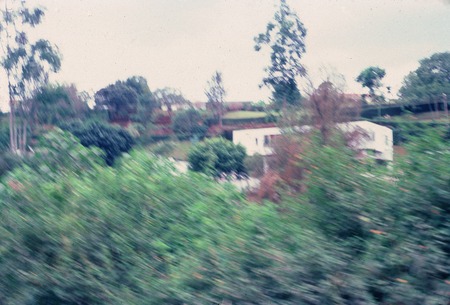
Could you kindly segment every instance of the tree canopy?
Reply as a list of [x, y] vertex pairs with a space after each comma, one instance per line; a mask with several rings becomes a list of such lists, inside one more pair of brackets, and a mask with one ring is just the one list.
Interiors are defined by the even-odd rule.
[[113, 165], [115, 159], [125, 152], [129, 152], [134, 144], [134, 140], [128, 131], [118, 126], [114, 126], [99, 122], [93, 122], [85, 123], [75, 122], [67, 125], [63, 125], [62, 128], [70, 132], [80, 140], [81, 144], [87, 147], [95, 146], [104, 151], [104, 159], [108, 165]]
[[255, 50], [260, 51], [263, 45], [269, 45], [271, 49], [271, 65], [266, 69], [267, 75], [263, 80], [263, 84], [267, 86], [272, 90], [273, 98], [276, 107], [280, 108], [284, 105], [299, 105], [301, 96], [297, 84], [297, 78], [302, 77], [306, 75], [306, 70], [301, 61], [302, 57], [306, 50], [305, 45], [306, 29], [295, 12], [290, 9], [285, 0], [280, 0], [280, 5], [278, 10], [274, 16], [274, 20], [268, 23], [265, 32], [255, 37]]
[[152, 115], [154, 111], [158, 107], [157, 102], [153, 94], [150, 89], [146, 79], [141, 76], [132, 76], [125, 81], [125, 84], [136, 92], [138, 99], [137, 109], [135, 114], [130, 118], [134, 121], [136, 121], [145, 125], [151, 120]]
[[201, 139], [205, 136], [207, 129], [203, 122], [203, 118], [200, 112], [193, 108], [177, 111], [173, 119], [172, 125], [172, 129], [179, 139], [184, 140], [194, 138]]
[[131, 117], [131, 115], [137, 113], [138, 101], [139, 103], [138, 94], [134, 87], [128, 86], [125, 82], [121, 81], [117, 81], [115, 84], [111, 84], [95, 93], [95, 99], [96, 107], [101, 109], [103, 107], [107, 109], [109, 116], [110, 120], [114, 122], [129, 121]]
[[450, 52], [443, 52], [434, 54], [428, 58], [420, 59], [420, 66], [414, 71], [408, 74], [405, 78], [399, 93], [401, 100], [406, 103], [416, 104], [425, 103], [433, 103], [443, 101], [443, 93], [450, 97]]
[[30, 30], [41, 23], [45, 12], [40, 8], [32, 8], [28, 7], [26, 1], [12, 0], [5, 0], [4, 8], [0, 22], [0, 42], [3, 55], [1, 62], [2, 67], [5, 69], [9, 100], [10, 149], [14, 153], [24, 154], [27, 149], [27, 145], [29, 122], [32, 118], [33, 101], [32, 97], [35, 91], [47, 83], [50, 72], [58, 72], [61, 67], [61, 57], [56, 46], [52, 45], [49, 41], [44, 39], [30, 40]]
[[375, 91], [382, 86], [381, 80], [383, 79], [386, 74], [385, 70], [381, 68], [373, 66], [372, 66], [365, 69], [360, 73], [356, 79], [357, 82], [361, 83], [362, 86], [368, 88], [371, 96], [374, 97], [379, 94]]
[[75, 85], [62, 85], [58, 84], [54, 85], [50, 85], [50, 84], [41, 88], [35, 92], [32, 112], [33, 114], [33, 119], [34, 123], [59, 125], [70, 120], [84, 118], [89, 110], [87, 102], [77, 90]]

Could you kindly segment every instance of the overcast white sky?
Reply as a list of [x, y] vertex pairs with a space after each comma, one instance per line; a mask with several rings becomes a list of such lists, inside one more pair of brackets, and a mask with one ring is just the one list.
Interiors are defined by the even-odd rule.
[[[270, 91], [258, 88], [264, 75], [263, 68], [269, 64], [269, 52], [254, 52], [253, 37], [263, 31], [275, 12], [278, 0], [63, 0], [31, 0], [47, 9], [43, 24], [35, 29], [35, 34], [58, 45], [63, 57], [62, 70], [51, 79], [55, 81], [76, 84], [79, 89], [94, 92], [109, 84], [133, 75], [142, 75], [147, 79], [151, 89], [169, 86], [180, 89], [186, 97], [194, 101], [204, 101], [204, 89], [207, 81], [215, 70], [222, 71], [228, 100], [267, 100]], [[450, 51], [450, 0], [287, 0], [308, 29], [306, 41], [307, 52], [303, 61], [315, 82], [320, 82], [320, 68], [327, 67], [342, 73], [347, 81], [347, 92], [365, 92], [353, 79], [367, 66], [376, 65], [386, 69], [385, 85], [391, 85], [395, 94], [398, 90], [404, 77], [408, 72], [417, 68], [419, 60], [436, 52]], [[1, 102], [6, 105], [5, 93], [2, 94]], [[4, 93], [4, 80], [0, 80]]]

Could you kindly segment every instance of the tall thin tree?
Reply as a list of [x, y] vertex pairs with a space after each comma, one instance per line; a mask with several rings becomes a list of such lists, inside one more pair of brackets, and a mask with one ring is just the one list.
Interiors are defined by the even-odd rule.
[[265, 44], [271, 47], [271, 65], [266, 68], [267, 75], [263, 80], [263, 84], [272, 90], [273, 101], [277, 109], [287, 105], [299, 105], [301, 97], [296, 78], [306, 76], [306, 70], [304, 66], [301, 62], [302, 57], [306, 50], [305, 45], [305, 39], [307, 31], [303, 24], [295, 12], [290, 8], [285, 0], [280, 0], [280, 5], [274, 16], [274, 20], [268, 23], [265, 32], [260, 34], [254, 38], [255, 42], [255, 50], [260, 51]]
[[211, 78], [211, 80], [207, 82], [207, 87], [205, 91], [207, 98], [207, 107], [212, 110], [214, 117], [218, 120], [220, 128], [222, 128], [222, 120], [224, 112], [224, 99], [226, 95], [226, 92], [224, 88], [223, 82], [222, 73], [218, 71], [216, 71]]
[[1, 49], [3, 54], [1, 62], [1, 66], [5, 69], [9, 97], [10, 115], [9, 113], [10, 133], [10, 148], [13, 153], [25, 153], [27, 146], [27, 131], [29, 127], [29, 118], [32, 107], [32, 96], [35, 91], [43, 85], [48, 82], [48, 77], [50, 72], [57, 72], [61, 66], [61, 60], [57, 48], [48, 41], [43, 39], [32, 42], [29, 40], [28, 31], [40, 24], [44, 15], [43, 9], [39, 8], [28, 8], [25, 0], [5, 0], [0, 23], [0, 39]]

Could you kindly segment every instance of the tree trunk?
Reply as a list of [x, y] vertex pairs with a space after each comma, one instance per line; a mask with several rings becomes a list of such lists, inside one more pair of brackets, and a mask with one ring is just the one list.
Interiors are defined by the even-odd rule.
[[22, 124], [22, 129], [21, 152], [22, 155], [25, 155], [26, 151], [27, 141], [27, 120], [24, 119], [23, 123]]
[[14, 114], [14, 105], [12, 100], [10, 98], [9, 107], [10, 105], [9, 119], [9, 123], [10, 141], [10, 149], [12, 153], [15, 153], [16, 149], [15, 147], [15, 143], [14, 139], [15, 139]]

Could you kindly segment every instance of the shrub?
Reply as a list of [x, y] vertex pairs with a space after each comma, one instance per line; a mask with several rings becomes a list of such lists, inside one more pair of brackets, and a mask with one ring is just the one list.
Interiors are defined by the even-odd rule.
[[203, 173], [217, 177], [224, 175], [230, 175], [234, 174], [239, 175], [246, 174], [246, 171], [244, 161], [246, 155], [245, 148], [240, 145], [236, 145], [230, 141], [220, 138], [213, 138], [197, 144], [188, 152], [188, 159], [190, 166], [193, 171], [203, 172]]
[[87, 147], [95, 146], [103, 150], [105, 154], [104, 159], [108, 165], [113, 165], [115, 159], [120, 156], [123, 152], [127, 152], [132, 148], [134, 141], [131, 135], [124, 129], [120, 127], [102, 123], [94, 122], [87, 123], [89, 124], [75, 123], [61, 127], [64, 129], [72, 133], [79, 138], [81, 144]]
[[264, 156], [258, 154], [254, 154], [256, 155], [246, 157], [244, 163], [247, 170], [250, 176], [259, 178], [263, 176], [264, 174]]
[[4, 153], [0, 153], [0, 177], [4, 176], [7, 172], [11, 171], [20, 164], [22, 160], [18, 156], [8, 152], [2, 152]]

